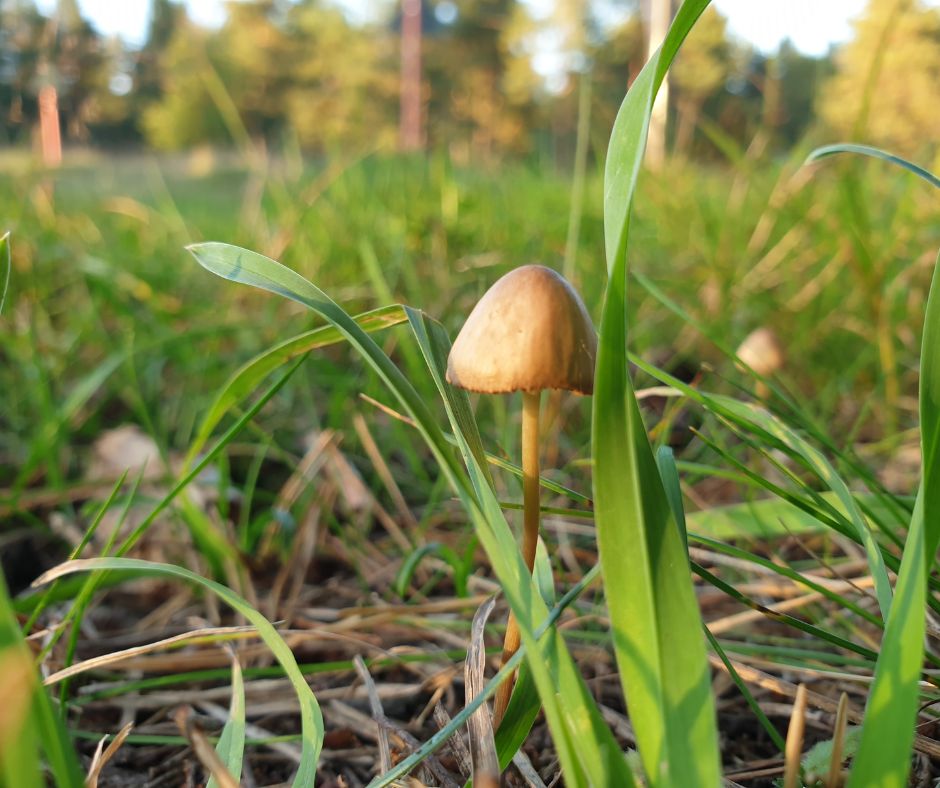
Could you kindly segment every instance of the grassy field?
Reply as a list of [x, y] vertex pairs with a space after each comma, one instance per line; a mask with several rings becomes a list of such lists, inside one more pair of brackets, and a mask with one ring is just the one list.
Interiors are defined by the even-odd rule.
[[[570, 274], [598, 325], [606, 286], [602, 172], [589, 173], [577, 239], [570, 233], [570, 179], [539, 163], [461, 170], [437, 155], [424, 160], [373, 156], [325, 163], [199, 155], [176, 159], [75, 153], [56, 174], [35, 170], [25, 157], [5, 155], [0, 190], [12, 253], [11, 281], [0, 325], [0, 537], [4, 573], [22, 616], [38, 611], [28, 583], [72, 553], [95, 524], [83, 557], [107, 554], [117, 536], [142, 523], [182, 475], [203, 419], [235, 369], [277, 343], [323, 324], [297, 304], [222, 282], [196, 265], [185, 245], [220, 240], [263, 253], [300, 272], [353, 314], [400, 302], [424, 311], [454, 336], [477, 298], [506, 270], [536, 260]], [[212, 459], [187, 494], [168, 505], [129, 555], [170, 563], [225, 582], [281, 629], [322, 705], [327, 728], [319, 779], [360, 785], [374, 775], [384, 734], [400, 754], [428, 739], [445, 717], [464, 708], [458, 694], [473, 610], [497, 587], [470, 524], [438, 466], [375, 373], [342, 343], [315, 350]], [[894, 572], [918, 479], [918, 368], [925, 303], [940, 237], [937, 197], [924, 184], [877, 163], [849, 159], [804, 166], [805, 150], [779, 162], [743, 156], [721, 167], [677, 161], [640, 181], [630, 242], [629, 349], [643, 361], [701, 390], [752, 400], [756, 382], [727, 356], [754, 328], [771, 328], [786, 354], [768, 405], [828, 457], [860, 501]], [[815, 691], [806, 743], [831, 738], [831, 714], [843, 688], [858, 716], [872, 674], [881, 626], [862, 548], [844, 534], [853, 517], [803, 445], [774, 437], [694, 398], [643, 397], [642, 390], [667, 379], [651, 368], [636, 375], [651, 440], [675, 448], [689, 524], [699, 603], [714, 635], [738, 668], [715, 678], [726, 775], [744, 785], [764, 785], [783, 771], [773, 730], [785, 731], [797, 682], [807, 681]], [[170, 784], [202, 733], [174, 722], [171, 711], [182, 702], [211, 734], [220, 730], [233, 679], [223, 640], [239, 645], [248, 700], [248, 764], [258, 785], [287, 779], [299, 756], [293, 692], [264, 649], [233, 628], [246, 622], [200, 591], [149, 576], [99, 595], [71, 634], [54, 643], [69, 608], [49, 597], [40, 617], [49, 670], [200, 629], [204, 648], [141, 650], [56, 681], [68, 725], [88, 756], [97, 737], [137, 723], [101, 782], [147, 773], [150, 784]], [[591, 524], [591, 401], [583, 397], [547, 396], [545, 526], [559, 595], [574, 587], [597, 561]], [[594, 585], [565, 612], [563, 632], [620, 745], [635, 746], [615, 668], [602, 590]], [[517, 395], [473, 397], [484, 447], [505, 464], [519, 456]], [[433, 380], [407, 325], [374, 333], [440, 422], [447, 423]], [[519, 774], [532, 767], [549, 783], [557, 764], [543, 725], [527, 743]], [[281, 373], [255, 382], [211, 433], [221, 437]], [[457, 749], [425, 762], [427, 783], [462, 773]], [[495, 494], [509, 508], [521, 498], [517, 477], [495, 467]], [[932, 711], [925, 711], [918, 757], [933, 769]], [[740, 678], [770, 719], [762, 729], [733, 683]], [[374, 729], [368, 699], [382, 701], [390, 734]], [[487, 644], [495, 648], [506, 617], [492, 616]], [[355, 655], [365, 656], [377, 689], [356, 669]], [[138, 487], [114, 487], [126, 469]], [[766, 498], [767, 507], [725, 507]]]

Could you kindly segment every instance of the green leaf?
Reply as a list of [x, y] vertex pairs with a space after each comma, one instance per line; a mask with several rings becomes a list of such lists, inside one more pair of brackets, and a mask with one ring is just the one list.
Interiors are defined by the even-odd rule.
[[867, 521], [847, 485], [822, 453], [776, 417], [760, 406], [750, 403], [744, 403], [722, 395], [708, 395], [709, 401], [719, 407], [720, 411], [780, 442], [803, 461], [833, 492], [853, 525], [859, 542], [865, 549], [882, 615], [886, 620], [890, 610], [892, 593], [882, 552]]
[[322, 715], [318, 703], [299, 668], [291, 650], [268, 620], [229, 588], [181, 567], [136, 559], [120, 558], [94, 558], [68, 561], [43, 574], [33, 585], [40, 585], [67, 574], [105, 570], [123, 571], [135, 574], [148, 573], [173, 577], [197, 584], [216, 595], [256, 627], [260, 636], [283, 668], [296, 693], [300, 708], [302, 728], [301, 762], [292, 784], [297, 788], [303, 788], [314, 784], [318, 759], [323, 742], [324, 731]]
[[[232, 693], [228, 719], [225, 724], [216, 747], [216, 751], [229, 772], [236, 781], [240, 780], [246, 737], [246, 714], [245, 691], [241, 667], [237, 654], [232, 652]], [[219, 788], [213, 776], [208, 782], [206, 788]]]
[[838, 143], [817, 148], [808, 155], [806, 163], [814, 162], [822, 158], [836, 154], [849, 153], [863, 155], [883, 160], [896, 165], [910, 172], [926, 181], [935, 187], [940, 188], [940, 178], [927, 170], [901, 157], [874, 147], [850, 143]]
[[673, 451], [669, 446], [661, 446], [656, 452], [655, 456], [657, 465], [669, 505], [683, 541], [686, 551], [688, 551], [688, 536], [687, 525], [682, 498], [680, 479]]
[[715, 710], [700, 614], [691, 581], [687, 553], [663, 485], [629, 377], [627, 350], [628, 317], [626, 312], [627, 250], [631, 209], [655, 95], [681, 43], [708, 4], [707, 0], [687, 0], [681, 7], [663, 45], [637, 77], [618, 114], [612, 134], [605, 173], [605, 237], [609, 278], [600, 329], [593, 415], [595, 521], [616, 656], [643, 764], [652, 785], [718, 786], [721, 778]]
[[[2, 732], [11, 735], [12, 739], [0, 740], [0, 784], [15, 788], [45, 785], [39, 759], [40, 750], [44, 753], [56, 785], [65, 788], [82, 788], [84, 781], [72, 743], [60, 716], [55, 710], [35, 668], [14, 614], [4, 579], [0, 573], [0, 669], [5, 677], [22, 671], [27, 677], [19, 700], [21, 719], [13, 722], [13, 728]], [[3, 699], [9, 715], [15, 699], [5, 695]]]
[[927, 571], [932, 567], [940, 538], [940, 283], [940, 256], [938, 256], [928, 297], [921, 349], [919, 405], [923, 464], [923, 490]]
[[12, 268], [10, 250], [9, 231], [0, 237], [0, 281], [0, 312], [0, 316], [2, 313], [9, 287]]
[[887, 621], [875, 672], [875, 680], [867, 703], [858, 755], [853, 766], [849, 782], [850, 788], [863, 785], [902, 786], [907, 784], [918, 705], [924, 646], [927, 582], [940, 539], [940, 285], [940, 262], [938, 258], [928, 298], [921, 348], [920, 393], [921, 447], [923, 460], [921, 486], [904, 549], [891, 613]]

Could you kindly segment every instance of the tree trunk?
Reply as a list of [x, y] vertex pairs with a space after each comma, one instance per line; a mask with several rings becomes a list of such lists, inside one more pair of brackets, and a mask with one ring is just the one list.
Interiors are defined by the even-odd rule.
[[[650, 121], [646, 157], [647, 164], [652, 168], [657, 169], [663, 164], [666, 154], [666, 137], [668, 110], [668, 73], [660, 88], [654, 105]], [[672, 17], [671, 0], [645, 0], [647, 7], [648, 32], [647, 45], [647, 60], [654, 54], [666, 36]]]
[[421, 0], [402, 0], [401, 35], [400, 131], [400, 148], [404, 151], [420, 150], [423, 146], [424, 138], [422, 119], [421, 84], [421, 64], [422, 30], [421, 26], [422, 4]]
[[39, 110], [41, 148], [43, 163], [50, 168], [58, 167], [62, 159], [60, 124], [60, 119], [56, 89], [51, 85], [46, 85], [40, 89], [38, 98]]

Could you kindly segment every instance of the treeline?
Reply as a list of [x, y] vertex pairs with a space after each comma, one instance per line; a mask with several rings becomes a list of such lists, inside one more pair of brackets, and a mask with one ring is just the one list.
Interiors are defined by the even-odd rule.
[[[118, 39], [103, 38], [81, 14], [76, 0], [60, 0], [53, 15], [43, 16], [31, 0], [2, 0], [0, 9], [0, 143], [29, 145], [37, 133], [40, 91], [54, 86], [65, 144], [144, 145], [167, 150], [261, 142], [315, 152], [393, 148], [398, 142], [402, 26], [401, 3], [388, 0], [380, 21], [353, 25], [337, 3], [324, 0], [244, 0], [228, 4], [228, 20], [217, 30], [202, 29], [188, 18], [184, 6], [167, 0], [152, 0], [150, 27], [142, 47], [129, 49]], [[915, 0], [871, 0], [853, 42], [823, 58], [806, 57], [786, 42], [770, 57], [728, 37], [726, 20], [711, 8], [686, 43], [670, 79], [669, 147], [683, 154], [707, 157], [732, 144], [747, 145], [757, 136], [764, 145], [785, 149], [821, 123], [831, 135], [863, 139], [908, 153], [935, 142], [940, 124], [940, 12]], [[463, 160], [527, 153], [535, 148], [569, 151], [577, 122], [579, 94], [590, 89], [591, 125], [601, 140], [606, 136], [625, 90], [646, 58], [646, 33], [638, 8], [611, 21], [610, 4], [583, 0], [555, 0], [552, 14], [536, 20], [518, 0], [425, 0], [421, 5], [421, 141], [430, 148], [445, 146]]]

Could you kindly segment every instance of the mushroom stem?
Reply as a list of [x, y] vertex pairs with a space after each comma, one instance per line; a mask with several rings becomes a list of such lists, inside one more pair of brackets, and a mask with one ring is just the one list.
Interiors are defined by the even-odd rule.
[[540, 507], [539, 428], [540, 392], [523, 392], [522, 452], [524, 524], [523, 543], [523, 556], [530, 574], [533, 569], [540, 524]]
[[[523, 539], [522, 550], [525, 563], [530, 573], [533, 569], [539, 533], [540, 520], [539, 417], [541, 392], [523, 392], [522, 445], [523, 512]], [[511, 676], [504, 681], [497, 690], [494, 705], [494, 726], [498, 727], [508, 706], [515, 678]], [[520, 643], [520, 635], [514, 614], [510, 613], [504, 640], [502, 664], [506, 663], [518, 650]]]

